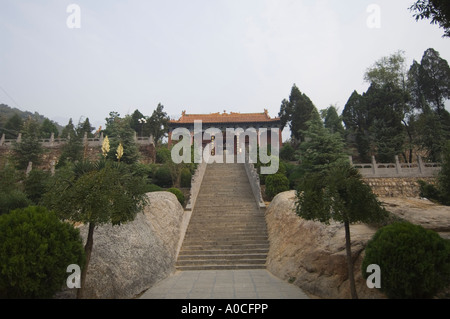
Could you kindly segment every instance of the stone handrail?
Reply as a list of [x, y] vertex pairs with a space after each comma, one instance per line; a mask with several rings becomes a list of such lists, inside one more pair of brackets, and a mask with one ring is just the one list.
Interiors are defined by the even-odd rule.
[[[56, 147], [65, 144], [68, 140], [68, 138], [54, 138], [54, 134], [52, 133], [51, 137], [44, 139], [40, 139], [40, 143], [41, 143], [43, 147]], [[83, 139], [83, 144], [88, 144], [89, 147], [101, 146], [104, 140], [103, 133], [99, 137], [89, 138], [88, 139], [86, 134]], [[17, 139], [6, 139], [4, 133], [0, 139], [0, 147], [2, 146], [7, 147], [11, 147], [15, 142], [20, 143], [22, 137], [21, 132]], [[139, 145], [149, 145], [154, 144], [154, 140], [152, 136], [148, 137], [138, 137], [135, 133], [135, 139], [134, 137], [135, 142]]]
[[207, 165], [206, 161], [201, 162], [203, 163], [198, 164], [198, 166], [194, 175], [192, 176], [190, 194], [190, 198], [188, 204], [187, 204], [185, 209], [188, 211], [192, 211], [194, 208], [200, 189], [206, 169]]
[[352, 157], [350, 157], [350, 162], [354, 167], [358, 169], [362, 176], [367, 178], [374, 177], [432, 177], [436, 176], [441, 169], [441, 163], [424, 163], [420, 156], [417, 157], [417, 163], [400, 163], [398, 156], [395, 157], [395, 163], [377, 163], [374, 156], [372, 158], [372, 163], [358, 164], [353, 163]]
[[253, 164], [246, 160], [244, 164], [247, 175], [254, 195], [256, 202], [259, 207], [260, 208], [264, 208], [266, 207], [262, 197], [260, 183], [259, 175]]

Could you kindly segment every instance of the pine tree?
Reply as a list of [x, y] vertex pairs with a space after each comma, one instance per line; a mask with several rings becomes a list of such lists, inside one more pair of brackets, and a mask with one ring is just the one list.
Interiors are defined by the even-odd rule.
[[40, 135], [40, 127], [37, 121], [30, 117], [23, 125], [21, 141], [13, 143], [13, 149], [12, 156], [16, 164], [16, 168], [23, 170], [27, 168], [30, 161], [35, 165], [39, 165], [41, 161], [41, 156], [44, 151], [41, 144], [39, 139]]

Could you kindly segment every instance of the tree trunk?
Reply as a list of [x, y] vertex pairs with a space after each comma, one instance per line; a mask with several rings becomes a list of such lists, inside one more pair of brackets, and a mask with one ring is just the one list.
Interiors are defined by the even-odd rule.
[[348, 270], [348, 274], [350, 285], [350, 290], [352, 299], [358, 299], [355, 283], [354, 276], [353, 267], [353, 263], [351, 249], [350, 225], [348, 221], [347, 220], [344, 224], [345, 228], [346, 248], [347, 260]]
[[83, 299], [84, 296], [85, 282], [86, 277], [92, 251], [93, 245], [93, 235], [95, 227], [95, 223], [89, 223], [89, 228], [87, 240], [85, 247], [85, 252], [86, 260], [85, 265], [81, 273], [81, 281], [80, 279], [81, 284], [81, 288], [78, 289], [77, 294], [77, 299]]

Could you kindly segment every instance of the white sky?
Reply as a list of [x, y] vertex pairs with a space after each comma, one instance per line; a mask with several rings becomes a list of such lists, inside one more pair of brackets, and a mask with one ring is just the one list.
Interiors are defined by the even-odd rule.
[[[188, 113], [235, 112], [262, 112], [266, 108], [271, 116], [277, 116], [282, 100], [288, 98], [293, 84], [310, 97], [319, 110], [335, 104], [342, 110], [354, 89], [364, 93], [368, 86], [363, 80], [364, 71], [380, 58], [401, 50], [405, 51], [409, 66], [414, 59], [420, 61], [425, 49], [433, 48], [440, 52], [442, 57], [450, 61], [450, 38], [442, 38], [443, 30], [424, 21], [416, 22], [408, 9], [415, 0], [318, 0], [213, 0], [120, 1], [114, 0], [0, 0], [0, 85], [8, 94], [0, 90], [0, 102], [21, 109], [39, 113], [65, 126], [71, 116], [76, 123], [80, 117], [88, 117], [96, 127], [103, 124], [110, 111], [117, 111], [122, 115], [131, 114], [136, 108], [149, 117], [159, 102], [163, 104], [167, 113], [177, 119], [185, 109]], [[70, 14], [66, 10], [70, 3], [78, 4], [81, 9], [81, 29], [68, 29], [66, 22]], [[368, 28], [367, 20], [371, 14], [366, 11], [371, 3], [380, 7], [381, 29]]]

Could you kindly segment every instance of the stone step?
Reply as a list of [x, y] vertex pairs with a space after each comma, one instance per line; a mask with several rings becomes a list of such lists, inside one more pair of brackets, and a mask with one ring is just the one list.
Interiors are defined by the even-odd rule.
[[178, 266], [189, 266], [200, 265], [204, 266], [209, 265], [233, 265], [240, 264], [265, 265], [266, 261], [266, 258], [256, 259], [248, 259], [244, 257], [246, 256], [242, 256], [242, 258], [230, 259], [227, 258], [223, 259], [209, 259], [187, 260], [178, 260], [176, 264]]
[[267, 256], [267, 254], [269, 251], [269, 247], [265, 248], [252, 248], [254, 249], [245, 248], [233, 247], [235, 248], [221, 249], [200, 249], [182, 250], [179, 252], [179, 256], [185, 256], [208, 255], [227, 255], [248, 254], [262, 254]]
[[255, 259], [260, 260], [264, 260], [267, 258], [267, 254], [248, 253], [246, 254], [223, 254], [219, 253], [217, 254], [195, 255], [179, 255], [178, 260], [180, 263], [185, 261], [189, 262], [191, 261], [193, 262], [201, 260], [206, 260], [210, 261], [215, 260], [226, 260], [231, 261], [238, 260], [253, 260]]
[[203, 245], [187, 245], [182, 248], [181, 251], [201, 250], [205, 251], [212, 250], [220, 250], [224, 251], [231, 250], [240, 250], [238, 249], [246, 250], [265, 249], [269, 249], [269, 243], [265, 242], [264, 243], [260, 242], [262, 243], [244, 244], [232, 244], [226, 243], [228, 244], [215, 245], [211, 247], [207, 247]]
[[210, 222], [205, 221], [200, 218], [196, 218], [195, 220], [192, 220], [192, 224], [189, 225], [189, 227], [194, 226], [199, 226], [203, 229], [207, 229], [211, 227], [223, 227], [224, 229], [228, 229], [234, 227], [249, 227], [258, 226], [265, 227], [265, 220], [258, 220], [255, 218], [253, 219], [245, 217], [237, 218], [237, 217], [231, 222], [229, 218], [225, 217], [215, 216], [209, 216]]
[[186, 235], [194, 235], [198, 233], [201, 234], [219, 234], [223, 233], [230, 234], [230, 236], [241, 235], [243, 236], [253, 234], [260, 234], [262, 233], [267, 234], [267, 230], [263, 225], [259, 225], [251, 226], [244, 227], [238, 224], [234, 227], [230, 227], [226, 228], [218, 226], [203, 227], [195, 225], [191, 225], [187, 230]]
[[248, 239], [230, 239], [226, 240], [208, 239], [201, 240], [195, 239], [187, 239], [186, 244], [185, 242], [185, 247], [202, 245], [207, 248], [211, 248], [218, 247], [225, 245], [241, 245], [258, 244], [262, 244], [268, 240], [266, 239], [262, 240]]
[[264, 213], [260, 211], [257, 205], [243, 164], [213, 164], [207, 166], [200, 190], [176, 264], [177, 270], [248, 269], [264, 269], [269, 249], [268, 233]]
[[183, 266], [176, 266], [176, 269], [180, 271], [199, 271], [206, 270], [204, 271], [213, 270], [236, 270], [257, 269], [264, 269], [266, 268], [265, 264], [263, 265], [254, 265], [250, 264], [242, 265], [235, 264], [237, 265], [205, 265]]

